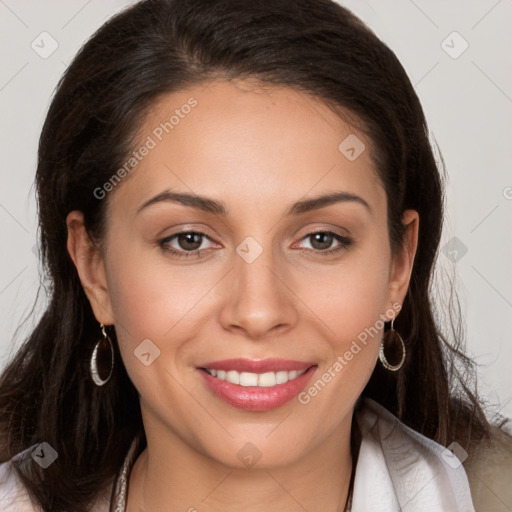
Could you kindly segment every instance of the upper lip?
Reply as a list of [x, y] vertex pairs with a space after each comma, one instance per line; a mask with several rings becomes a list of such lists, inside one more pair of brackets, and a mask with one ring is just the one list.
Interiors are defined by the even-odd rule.
[[229, 371], [232, 370], [240, 372], [259, 373], [283, 371], [305, 370], [314, 365], [316, 363], [274, 358], [257, 360], [241, 358], [229, 359], [209, 362], [201, 365], [197, 368], [204, 368]]

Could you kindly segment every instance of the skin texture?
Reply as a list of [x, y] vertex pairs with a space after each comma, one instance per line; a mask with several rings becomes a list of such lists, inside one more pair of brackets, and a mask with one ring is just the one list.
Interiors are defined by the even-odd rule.
[[[107, 233], [96, 248], [88, 238], [80, 211], [68, 214], [68, 247], [98, 322], [115, 327], [124, 364], [139, 394], [148, 447], [139, 457], [129, 480], [128, 510], [169, 511], [199, 510], [310, 511], [344, 510], [352, 463], [349, 444], [353, 408], [377, 361], [381, 331], [305, 406], [293, 399], [277, 409], [261, 412], [241, 411], [218, 399], [204, 384], [196, 368], [209, 361], [236, 358], [280, 358], [307, 361], [318, 366], [306, 389], [328, 370], [360, 334], [405, 297], [416, 250], [419, 217], [415, 211], [405, 211], [406, 234], [403, 249], [392, 255], [387, 225], [387, 198], [370, 156], [371, 141], [318, 100], [286, 88], [217, 80], [167, 95], [154, 104], [139, 132], [141, 142], [193, 96], [198, 104], [140, 161], [135, 170], [108, 194]], [[143, 203], [166, 190], [191, 193], [222, 201], [229, 213], [224, 217], [165, 200], [138, 210]], [[201, 257], [178, 258], [163, 250], [158, 241], [186, 229], [202, 232]], [[370, 208], [356, 201], [345, 201], [299, 215], [284, 215], [294, 202], [341, 190], [361, 197]], [[337, 148], [349, 134], [356, 134], [367, 149], [351, 162]], [[160, 356], [146, 367], [133, 353], [144, 339], [149, 339], [160, 349]], [[250, 235], [264, 251], [249, 264], [235, 250]], [[352, 240], [349, 245], [327, 256], [324, 251], [344, 245], [334, 238], [323, 242], [307, 235], [315, 231], [330, 231]], [[250, 441], [262, 456], [253, 467], [247, 467], [237, 454]], [[184, 252], [191, 246], [175, 237], [165, 245]]]

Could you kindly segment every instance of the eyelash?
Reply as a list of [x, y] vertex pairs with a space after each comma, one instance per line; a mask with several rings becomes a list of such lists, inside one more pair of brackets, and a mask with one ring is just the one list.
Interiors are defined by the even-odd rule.
[[[158, 245], [164, 252], [169, 253], [178, 258], [188, 258], [194, 256], [201, 258], [201, 253], [204, 249], [199, 249], [192, 251], [177, 250], [166, 246], [169, 242], [180, 235], [187, 234], [194, 234], [212, 240], [205, 234], [198, 231], [181, 231], [158, 241]], [[322, 256], [334, 254], [342, 250], [346, 250], [353, 242], [348, 238], [331, 231], [325, 230], [321, 230], [308, 233], [301, 240], [301, 241], [317, 234], [325, 234], [332, 235], [334, 239], [341, 243], [334, 248], [325, 250], [305, 249], [307, 251], [312, 251]]]

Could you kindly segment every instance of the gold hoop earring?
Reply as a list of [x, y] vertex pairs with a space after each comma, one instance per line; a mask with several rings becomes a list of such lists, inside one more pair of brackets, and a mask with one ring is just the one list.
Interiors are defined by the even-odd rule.
[[[383, 336], [381, 343], [379, 354], [379, 359], [385, 368], [391, 371], [398, 371], [402, 366], [405, 360], [406, 352], [404, 341], [398, 332], [394, 330], [394, 323], [395, 317], [391, 321], [391, 327]], [[391, 349], [393, 354], [396, 354], [397, 350], [397, 346], [401, 346], [401, 351], [402, 353], [400, 361], [394, 365], [389, 363], [384, 352], [385, 346]]]
[[114, 363], [114, 351], [111, 339], [110, 338], [105, 331], [104, 325], [100, 324], [103, 337], [95, 345], [90, 362], [90, 371], [93, 382], [98, 386], [102, 386], [110, 380], [113, 371]]

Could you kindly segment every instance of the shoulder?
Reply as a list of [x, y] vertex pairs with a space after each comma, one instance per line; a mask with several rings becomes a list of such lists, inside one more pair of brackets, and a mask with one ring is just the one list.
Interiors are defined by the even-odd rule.
[[[17, 459], [23, 459], [30, 462], [31, 454], [38, 445], [34, 445], [15, 455], [12, 459], [0, 464], [0, 511], [4, 512], [43, 512], [41, 507], [32, 501], [26, 488], [16, 472], [13, 462]], [[107, 485], [105, 491], [99, 495], [90, 508], [90, 512], [108, 512], [110, 503], [111, 485]]]
[[14, 459], [22, 457], [30, 456], [30, 447], [8, 461], [0, 463], [0, 510], [10, 512], [41, 512], [40, 508], [32, 502], [26, 489], [16, 473], [13, 463]]
[[471, 449], [465, 465], [476, 511], [488, 512], [512, 510], [512, 429], [502, 429], [492, 426], [490, 438], [483, 440]]

